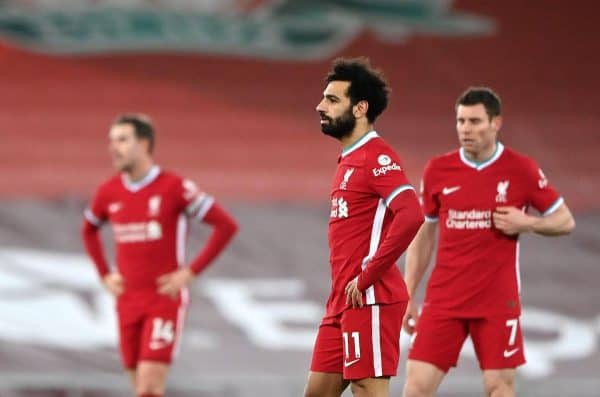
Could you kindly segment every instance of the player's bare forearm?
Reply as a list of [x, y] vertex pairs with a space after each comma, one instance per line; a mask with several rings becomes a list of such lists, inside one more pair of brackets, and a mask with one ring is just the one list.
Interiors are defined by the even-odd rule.
[[414, 296], [416, 290], [431, 260], [432, 254], [434, 249], [437, 226], [437, 222], [424, 222], [421, 226], [415, 237], [407, 249], [405, 265], [405, 279], [410, 296]]
[[494, 226], [499, 230], [508, 235], [515, 235], [530, 232], [548, 236], [557, 236], [570, 233], [575, 228], [575, 222], [571, 213], [567, 206], [563, 203], [556, 211], [546, 216], [537, 216], [529, 215], [519, 209], [512, 207], [497, 207], [493, 215]]
[[413, 300], [418, 286], [421, 281], [430, 262], [435, 243], [435, 238], [437, 227], [437, 222], [424, 222], [421, 226], [415, 237], [409, 246], [406, 253], [405, 274], [404, 274], [411, 301], [409, 301], [405, 315], [403, 319], [403, 329], [409, 334], [413, 334], [418, 320], [418, 312], [417, 305]]
[[556, 211], [551, 214], [544, 217], [533, 217], [534, 219], [531, 226], [531, 231], [535, 233], [547, 236], [556, 236], [568, 234], [574, 230], [575, 226], [575, 221], [568, 207], [563, 203]]

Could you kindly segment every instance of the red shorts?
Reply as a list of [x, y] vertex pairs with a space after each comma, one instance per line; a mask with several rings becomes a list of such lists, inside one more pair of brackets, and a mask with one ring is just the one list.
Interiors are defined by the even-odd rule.
[[184, 290], [181, 299], [174, 300], [170, 297], [154, 294], [143, 299], [119, 299], [117, 310], [119, 327], [120, 349], [124, 368], [135, 369], [140, 361], [155, 361], [170, 364], [177, 352], [180, 340], [188, 302], [188, 291]]
[[514, 368], [525, 363], [522, 333], [518, 316], [496, 316], [480, 318], [458, 318], [449, 316], [430, 309], [424, 309], [419, 317], [409, 352], [409, 359], [431, 363], [446, 372], [457, 364], [459, 354], [466, 338], [470, 335], [480, 366], [481, 370]]
[[396, 375], [400, 353], [399, 341], [403, 315], [406, 309], [407, 301], [388, 305], [375, 305], [354, 309], [348, 309], [331, 321], [320, 324], [313, 352], [311, 371], [330, 373], [342, 373], [344, 379], [352, 380]]

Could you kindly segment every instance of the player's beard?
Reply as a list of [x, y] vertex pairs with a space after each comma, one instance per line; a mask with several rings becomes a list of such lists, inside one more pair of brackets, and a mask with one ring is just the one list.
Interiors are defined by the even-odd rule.
[[339, 140], [350, 135], [354, 129], [356, 125], [356, 120], [352, 112], [351, 105], [346, 112], [345, 112], [339, 117], [335, 119], [328, 118], [326, 119], [330, 122], [325, 124], [321, 124], [321, 129], [324, 134], [330, 136]]

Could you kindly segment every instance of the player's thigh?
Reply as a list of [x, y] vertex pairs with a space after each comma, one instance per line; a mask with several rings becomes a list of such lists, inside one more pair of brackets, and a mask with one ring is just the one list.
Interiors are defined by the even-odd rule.
[[313, 350], [313, 353], [310, 368], [311, 371], [317, 373], [332, 373], [341, 375], [343, 372], [343, 344], [341, 330], [339, 322], [336, 320], [331, 323], [323, 324], [319, 327]]
[[456, 366], [461, 349], [468, 334], [468, 320], [450, 317], [425, 307], [418, 320], [416, 328], [411, 340], [411, 344], [408, 356], [410, 360], [420, 361], [432, 364], [444, 372], [448, 372], [450, 368]]
[[522, 333], [519, 316], [494, 316], [473, 320], [470, 324], [470, 333], [479, 362], [482, 370], [494, 370], [515, 368], [525, 363], [525, 359]]
[[396, 376], [400, 353], [399, 341], [403, 315], [406, 308], [406, 302], [386, 305], [375, 305], [346, 310], [342, 316], [341, 325], [344, 350], [344, 379], [352, 380]]
[[137, 383], [136, 378], [137, 380], [137, 374], [136, 376], [137, 370], [135, 369], [126, 369], [126, 373], [131, 382], [134, 387], [134, 389]]
[[341, 395], [348, 385], [348, 381], [344, 380], [341, 373], [330, 373], [309, 371], [307, 383], [304, 392], [304, 397], [340, 397]]
[[144, 322], [139, 358], [140, 361], [144, 361], [161, 362], [166, 364], [170, 364], [176, 355], [178, 351], [186, 313], [186, 306], [167, 297], [165, 297], [150, 309], [147, 312]]
[[406, 366], [406, 375], [403, 396], [406, 397], [427, 397], [434, 396], [446, 373], [436, 366], [431, 363], [408, 359]]
[[351, 387], [352, 393], [354, 397], [389, 397], [389, 387], [390, 377], [381, 377], [379, 378], [370, 378], [354, 380], [351, 383]]
[[128, 372], [134, 372], [139, 360], [140, 348], [143, 332], [144, 323], [142, 315], [133, 310], [120, 309], [117, 313], [119, 332], [119, 348], [123, 365]]
[[163, 395], [165, 391], [167, 377], [170, 369], [169, 365], [162, 362], [157, 362], [143, 360], [139, 362], [136, 374], [136, 392], [141, 395], [146, 394]]
[[483, 376], [484, 388], [487, 396], [502, 397], [512, 397], [515, 395], [514, 388], [516, 373], [516, 369], [501, 369], [499, 370], [483, 370]]

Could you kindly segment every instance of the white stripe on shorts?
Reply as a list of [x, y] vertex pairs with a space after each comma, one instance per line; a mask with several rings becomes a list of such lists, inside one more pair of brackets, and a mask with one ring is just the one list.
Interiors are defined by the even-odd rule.
[[371, 305], [372, 315], [372, 335], [373, 357], [373, 363], [374, 367], [375, 377], [379, 377], [382, 376], [382, 358], [381, 354], [380, 331], [380, 326], [379, 309], [380, 309], [378, 305]]
[[183, 287], [180, 292], [181, 302], [179, 308], [178, 307], [177, 319], [175, 344], [171, 352], [171, 360], [178, 356], [181, 346], [181, 342], [185, 320], [188, 307], [189, 303], [189, 291], [187, 287]]

